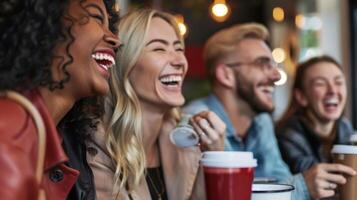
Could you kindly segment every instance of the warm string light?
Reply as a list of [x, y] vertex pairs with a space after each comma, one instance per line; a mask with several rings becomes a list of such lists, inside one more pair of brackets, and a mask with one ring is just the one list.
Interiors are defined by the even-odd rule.
[[285, 71], [283, 69], [279, 68], [277, 69], [280, 75], [280, 79], [277, 81], [273, 83], [278, 86], [280, 85], [284, 85], [287, 81], [287, 75]]
[[276, 63], [280, 63], [284, 62], [284, 61], [286, 57], [285, 51], [281, 48], [275, 48], [272, 52], [272, 54], [273, 58]]
[[272, 16], [273, 14], [273, 19], [278, 22], [282, 22], [284, 20], [285, 16], [284, 10], [280, 7], [275, 7], [273, 10]]
[[214, 1], [210, 6], [210, 14], [214, 20], [218, 22], [222, 22], [226, 20], [229, 16], [231, 11], [230, 12], [230, 7], [226, 4], [225, 0], [214, 0]]
[[184, 17], [181, 15], [176, 15], [175, 18], [178, 24], [179, 30], [180, 30], [180, 34], [183, 36], [186, 36], [187, 34], [187, 26], [184, 22]]

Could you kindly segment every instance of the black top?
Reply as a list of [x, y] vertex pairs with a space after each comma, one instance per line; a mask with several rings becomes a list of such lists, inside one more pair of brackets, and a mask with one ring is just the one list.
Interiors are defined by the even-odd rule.
[[152, 200], [168, 200], [167, 195], [165, 184], [165, 182], [162, 169], [161, 167], [157, 167], [153, 168], [147, 168], [146, 179], [147, 184], [151, 195]]
[[296, 115], [291, 117], [283, 127], [279, 130], [277, 130], [278, 141], [282, 156], [285, 161], [289, 166], [293, 174], [297, 173], [302, 172], [308, 169], [315, 164], [323, 162], [330, 162], [330, 151], [331, 145], [336, 144], [348, 144], [348, 141], [351, 134], [353, 134], [353, 130], [351, 125], [348, 120], [344, 118], [337, 120], [336, 125], [336, 135], [332, 138], [328, 149], [326, 151], [326, 141], [318, 136], [314, 132], [304, 120], [302, 116]]

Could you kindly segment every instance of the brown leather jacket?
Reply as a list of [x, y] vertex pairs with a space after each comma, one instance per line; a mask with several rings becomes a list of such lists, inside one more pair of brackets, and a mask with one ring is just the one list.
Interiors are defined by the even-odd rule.
[[43, 180], [41, 186], [36, 182], [35, 175], [35, 171], [37, 158], [38, 142], [37, 129], [30, 115], [25, 111], [23, 107], [12, 100], [1, 97], [0, 100], [0, 195], [1, 199], [12, 200], [36, 200], [38, 195], [39, 188], [44, 188], [47, 200], [62, 200], [66, 198], [77, 178], [79, 172], [63, 164], [68, 160], [61, 146], [60, 138], [52, 118], [47, 109], [41, 96], [37, 90], [23, 94], [35, 105], [42, 117], [46, 128], [46, 149]]
[[[169, 200], [206, 200], [203, 174], [203, 170], [199, 163], [201, 156], [201, 152], [199, 147], [181, 148], [177, 147], [170, 142], [168, 133], [162, 133], [159, 137], [159, 142], [161, 162], [163, 169], [164, 176], [167, 193]], [[97, 199], [101, 199], [130, 200], [126, 190], [122, 190], [117, 196], [112, 194], [113, 190], [113, 178], [115, 167], [109, 156], [108, 152], [105, 150], [104, 131], [102, 126], [98, 126], [98, 131], [93, 135], [92, 139], [87, 142], [87, 160], [93, 171], [96, 189]], [[134, 200], [151, 200], [150, 193], [145, 179], [131, 194], [131, 195]]]

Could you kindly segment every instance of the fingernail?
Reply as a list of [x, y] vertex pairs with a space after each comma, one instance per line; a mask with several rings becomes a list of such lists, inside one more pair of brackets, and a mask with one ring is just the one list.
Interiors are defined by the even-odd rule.
[[209, 127], [209, 124], [207, 120], [205, 119], [203, 119], [199, 121], [200, 126], [205, 127], [205, 128]]

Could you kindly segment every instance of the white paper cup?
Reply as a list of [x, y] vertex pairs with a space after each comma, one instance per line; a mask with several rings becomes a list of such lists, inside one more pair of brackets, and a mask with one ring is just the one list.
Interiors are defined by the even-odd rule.
[[295, 188], [291, 185], [283, 184], [253, 184], [252, 191], [252, 196], [251, 200], [291, 200], [291, 194], [294, 189]]

